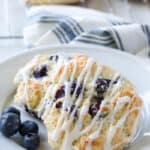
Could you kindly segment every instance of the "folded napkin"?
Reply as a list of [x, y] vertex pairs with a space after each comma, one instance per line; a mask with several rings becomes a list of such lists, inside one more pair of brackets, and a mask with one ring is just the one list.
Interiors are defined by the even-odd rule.
[[115, 48], [119, 50], [126, 51], [138, 55], [143, 55], [147, 57], [149, 56], [150, 44], [150, 26], [148, 25], [138, 24], [129, 22], [122, 19], [109, 14], [100, 13], [99, 17], [95, 16], [71, 16], [73, 15], [63, 16], [65, 15], [51, 13], [49, 9], [44, 9], [44, 7], [38, 8], [35, 7], [28, 11], [27, 16], [27, 24], [24, 30], [24, 40], [25, 44], [29, 47], [34, 47], [43, 45], [54, 44], [67, 44], [65, 43], [72, 44], [87, 44], [100, 45]]

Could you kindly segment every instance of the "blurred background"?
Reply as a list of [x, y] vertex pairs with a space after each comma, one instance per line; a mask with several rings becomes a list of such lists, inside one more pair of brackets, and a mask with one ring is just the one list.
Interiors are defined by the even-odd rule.
[[85, 1], [87, 7], [93, 8], [99, 10], [106, 12], [112, 13], [116, 15], [120, 16], [129, 20], [141, 23], [149, 23], [150, 25], [150, 19], [148, 19], [148, 16], [150, 16], [150, 0], [89, 0]]
[[[25, 0], [0, 0], [1, 4], [0, 7], [0, 21], [1, 19], [0, 28], [0, 47], [7, 47], [11, 45], [15, 45], [15, 47], [16, 47], [23, 48], [22, 35], [23, 28], [25, 24], [25, 13], [31, 6], [25, 4]], [[150, 24], [150, 0], [82, 0], [80, 3], [72, 4], [74, 6], [79, 6], [85, 8], [90, 8], [95, 9], [95, 10], [113, 14], [134, 22], [137, 22], [143, 24]]]

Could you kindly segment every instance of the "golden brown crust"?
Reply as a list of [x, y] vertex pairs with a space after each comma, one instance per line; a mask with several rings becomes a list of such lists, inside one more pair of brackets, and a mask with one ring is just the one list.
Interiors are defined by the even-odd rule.
[[17, 90], [17, 92], [14, 98], [14, 100], [17, 104], [18, 103], [22, 100], [24, 103], [25, 104], [31, 109], [33, 109], [39, 105], [40, 101], [41, 101], [43, 96], [44, 96], [45, 92], [43, 84], [39, 81], [33, 80], [28, 80], [23, 82], [19, 85], [19, 86]]

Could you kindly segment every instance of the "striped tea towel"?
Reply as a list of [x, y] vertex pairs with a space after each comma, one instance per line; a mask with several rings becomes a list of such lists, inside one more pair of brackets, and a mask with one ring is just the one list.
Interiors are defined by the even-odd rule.
[[[52, 13], [48, 10], [43, 7], [40, 9], [36, 9], [36, 7], [33, 9], [28, 11], [28, 23], [24, 30], [24, 40], [26, 45], [30, 47], [34, 47], [43, 45], [54, 44], [67, 44], [65, 43], [72, 44], [89, 44], [106, 46], [118, 49], [132, 53], [138, 55], [143, 55], [148, 57], [150, 48], [150, 26], [148, 25], [137, 24], [129, 22], [117, 17], [108, 14], [100, 13], [100, 17], [88, 16], [81, 17], [79, 16], [66, 16]], [[147, 51], [142, 51], [145, 50]]]

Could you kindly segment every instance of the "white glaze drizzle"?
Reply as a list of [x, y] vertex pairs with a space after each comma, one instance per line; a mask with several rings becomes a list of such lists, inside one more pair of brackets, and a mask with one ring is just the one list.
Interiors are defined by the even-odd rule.
[[[79, 118], [75, 124], [74, 127], [73, 131], [70, 131], [70, 124], [72, 123], [76, 109], [74, 109], [70, 116], [71, 119], [65, 119], [66, 112], [64, 111], [61, 112], [61, 115], [59, 119], [58, 118], [58, 123], [56, 128], [52, 135], [53, 139], [57, 140], [59, 137], [60, 132], [63, 130], [65, 131], [65, 135], [64, 140], [62, 146], [62, 150], [68, 150], [72, 149], [72, 142], [80, 136], [80, 132], [83, 134], [81, 131], [82, 126], [83, 122], [83, 119], [89, 108], [90, 102], [94, 88], [92, 88], [88, 98], [87, 98], [86, 102], [81, 108]], [[93, 62], [92, 60], [88, 65], [88, 61], [86, 67], [84, 68], [79, 76], [77, 81], [77, 85], [74, 93], [71, 99], [70, 94], [70, 85], [66, 83], [65, 84], [65, 92], [66, 94], [63, 105], [63, 109], [64, 109], [71, 105], [68, 100], [73, 101], [75, 98], [77, 89], [79, 86], [84, 77], [84, 80], [83, 85], [88, 81], [90, 74], [91, 68], [93, 64], [92, 63]], [[107, 116], [101, 123], [98, 129], [98, 132], [96, 132], [89, 136], [90, 140], [88, 145], [87, 143], [86, 150], [91, 150], [92, 148], [91, 144], [93, 140], [99, 136], [99, 134], [98, 134], [101, 130], [103, 126], [103, 125], [107, 119]], [[121, 80], [119, 80], [116, 85], [112, 90], [110, 97], [120, 88], [121, 84]], [[75, 105], [76, 107], [80, 105], [83, 97], [83, 88], [82, 91], [77, 100], [76, 101]], [[60, 83], [66, 82], [65, 81], [66, 77], [66, 73], [68, 69], [68, 67], [65, 67], [64, 72], [61, 78]], [[97, 114], [95, 118], [95, 119], [92, 120], [94, 125], [99, 116], [101, 112], [101, 109]], [[106, 98], [102, 103], [103, 103], [101, 107], [106, 104], [109, 99], [110, 98]], [[95, 77], [93, 83], [93, 85], [98, 77], [98, 72], [97, 74], [97, 78], [95, 74]], [[122, 108], [123, 102], [119, 105], [118, 109]], [[108, 147], [110, 148], [110, 150], [113, 148], [110, 146], [107, 146], [105, 149], [108, 150]], [[124, 101], [125, 102], [127, 102], [128, 101], [126, 97]], [[118, 76], [118, 74], [116, 74], [115, 78], [119, 77]], [[113, 85], [113, 83], [111, 83], [110, 86], [111, 88]], [[116, 129], [120, 124], [118, 123]], [[73, 81], [73, 78], [70, 79]], [[89, 126], [87, 128], [91, 126], [89, 124]], [[85, 75], [86, 72], [86, 76], [83, 75]]]
[[31, 70], [33, 67], [34, 66], [37, 64], [39, 57], [39, 55], [35, 56], [33, 60], [29, 63], [22, 69], [20, 70], [17, 76], [18, 77], [20, 78], [21, 75], [23, 82], [24, 80], [24, 92], [22, 97], [22, 101], [26, 104], [28, 104], [27, 100], [29, 99], [28, 89], [27, 82], [27, 81], [30, 77]]
[[119, 127], [123, 127], [124, 123], [125, 123], [126, 119], [131, 112], [135, 110], [139, 110], [141, 108], [139, 107], [135, 107], [130, 110], [129, 109], [129, 103], [127, 108], [126, 111], [121, 118], [121, 120], [120, 118], [114, 126], [112, 123], [113, 121], [116, 113], [122, 108], [123, 104], [127, 103], [132, 102], [133, 99], [134, 101], [135, 96], [134, 94], [131, 100], [128, 96], [127, 98], [127, 96], [119, 98], [117, 101], [117, 103], [114, 109], [114, 113], [113, 111], [111, 118], [111, 123], [109, 127], [107, 135], [106, 140], [104, 147], [105, 150], [112, 150], [116, 145], [120, 145], [118, 143], [112, 146], [112, 144], [111, 143], [114, 136], [114, 135]]
[[[62, 149], [67, 150], [73, 149], [72, 148], [72, 142], [79, 137], [81, 128], [82, 128], [83, 121], [84, 117], [88, 110], [89, 106], [90, 102], [89, 104], [89, 98], [90, 100], [91, 96], [90, 94], [86, 100], [87, 103], [82, 106], [81, 109], [80, 113], [79, 118], [75, 124], [75, 126], [73, 130], [74, 131], [69, 131], [68, 128], [65, 128], [65, 133], [67, 132], [67, 134], [65, 134], [63, 145], [62, 143]], [[81, 81], [83, 80], [83, 87], [85, 87], [84, 86], [88, 80], [90, 76], [91, 70], [94, 63], [95, 62], [91, 59], [90, 58], [87, 62], [87, 64], [83, 70], [82, 71], [77, 81], [77, 87], [79, 87]], [[83, 88], [81, 92], [81, 93], [75, 103], [75, 106], [78, 107], [81, 103], [81, 102], [83, 99], [83, 92], [84, 88]], [[70, 120], [68, 120], [68, 125], [69, 124], [71, 124], [73, 120], [76, 109], [76, 107], [72, 112], [70, 116]], [[65, 124], [66, 122], [67, 120], [65, 120]], [[73, 97], [75, 95], [74, 93]], [[83, 79], [84, 76], [84, 81]], [[69, 147], [68, 145], [69, 142]], [[86, 76], [85, 74], [86, 72]]]
[[[116, 88], [115, 88], [112, 90], [110, 95], [105, 97], [101, 104], [101, 105], [100, 109], [92, 120], [91, 124], [88, 126], [83, 130], [82, 129], [81, 135], [82, 135], [90, 131], [98, 119], [102, 111], [103, 105], [104, 107], [106, 103], [110, 100], [112, 95], [120, 88], [121, 84], [117, 85], [113, 85], [118, 87]], [[110, 86], [108, 90], [112, 88], [113, 84], [111, 83], [110, 82]], [[114, 78], [115, 80], [118, 76], [118, 75], [117, 73]], [[113, 81], [114, 80], [110, 81], [113, 82]]]
[[[39, 105], [39, 107], [35, 110], [37, 113], [40, 118], [41, 116], [41, 119], [45, 119], [43, 118], [49, 113], [50, 109], [51, 108], [54, 101], [54, 94], [51, 93], [55, 93], [55, 87], [54, 89], [55, 85], [55, 80], [57, 76], [59, 73], [60, 69], [62, 66], [62, 64], [66, 62], [66, 58], [65, 60], [64, 57], [60, 57], [58, 62], [54, 65], [56, 65], [55, 69], [56, 68], [54, 76], [52, 76], [52, 79], [50, 84], [47, 89], [44, 97], [42, 101], [41, 105]], [[62, 56], [64, 56], [63, 52], [62, 54], [61, 52]]]
[[[57, 126], [55, 130], [53, 131], [52, 136], [53, 140], [55, 139], [56, 141], [59, 137], [59, 133], [60, 135], [61, 130], [65, 130], [65, 134], [64, 141], [62, 146], [62, 150], [70, 150], [72, 145], [73, 140], [80, 136], [80, 130], [82, 126], [83, 120], [84, 115], [86, 114], [89, 108], [90, 100], [92, 96], [93, 90], [92, 88], [91, 92], [92, 91], [89, 95], [88, 99], [85, 104], [81, 107], [81, 112], [73, 130], [74, 131], [69, 131], [70, 125], [70, 123], [72, 123], [74, 117], [73, 117], [76, 110], [75, 108], [69, 117], [72, 119], [63, 121], [65, 120], [64, 119], [66, 114], [66, 112], [62, 111], [60, 118], [58, 120]], [[77, 81], [77, 85], [74, 93], [72, 97], [73, 99], [71, 100], [75, 99], [75, 95], [76, 91], [80, 84], [80, 83], [83, 79], [83, 76], [84, 78], [84, 80], [83, 85], [86, 83], [90, 75], [92, 64], [93, 66], [94, 61], [92, 60], [93, 63], [89, 63], [89, 65], [87, 61], [88, 66], [87, 64], [85, 68], [84, 68], [79, 76]], [[82, 96], [83, 90], [80, 95], [76, 101], [76, 107], [80, 105], [82, 98]], [[97, 77], [95, 75], [95, 77], [92, 83], [94, 84], [97, 78], [98, 78], [98, 74]], [[84, 77], [84, 74], [86, 73], [84, 72], [87, 72], [86, 76]], [[66, 96], [68, 91], [69, 90], [66, 90]], [[70, 97], [67, 97], [67, 99], [70, 99]], [[64, 104], [66, 100], [66, 98], [65, 97]], [[63, 79], [65, 79], [64, 76], [63, 74]], [[61, 125], [62, 123], [62, 127], [60, 130]], [[88, 69], [88, 72], [85, 71]], [[97, 119], [95, 119], [94, 123]], [[100, 115], [99, 113], [98, 117]], [[118, 73], [117, 76], [118, 78]], [[98, 66], [97, 68], [99, 68]], [[95, 73], [97, 74], [99, 73]], [[93, 85], [92, 87], [94, 87]], [[114, 91], [116, 91], [115, 89]], [[64, 124], [63, 122], [64, 121]]]
[[[41, 116], [44, 109], [45, 109], [45, 111], [42, 117], [44, 120], [44, 118], [48, 113], [49, 112], [51, 107], [54, 107], [54, 94], [53, 95], [52, 97], [51, 93], [56, 93], [55, 84], [55, 79], [59, 72], [61, 67], [64, 65], [64, 69], [59, 79], [58, 84], [63, 85], [65, 85], [65, 97], [63, 101], [63, 108], [61, 109], [61, 113], [57, 123], [56, 127], [50, 135], [53, 140], [56, 141], [58, 140], [60, 135], [62, 131], [65, 131], [65, 133], [61, 150], [78, 150], [78, 147], [76, 147], [72, 145], [73, 141], [80, 137], [82, 135], [90, 131], [98, 119], [102, 111], [103, 106], [105, 106], [111, 99], [114, 94], [120, 89], [122, 82], [123, 78], [120, 78], [116, 84], [113, 84], [114, 79], [116, 79], [120, 75], [116, 74], [115, 75], [113, 80], [111, 81], [110, 86], [107, 91], [111, 93], [103, 99], [100, 109], [92, 120], [90, 124], [84, 129], [82, 130], [83, 123], [84, 119], [84, 117], [87, 113], [89, 109], [90, 103], [90, 101], [93, 95], [94, 91], [94, 85], [97, 79], [100, 75], [102, 67], [98, 64], [96, 64], [97, 68], [94, 76], [91, 82], [91, 88], [89, 92], [88, 97], [83, 101], [83, 92], [86, 84], [90, 78], [92, 67], [95, 62], [93, 59], [89, 58], [86, 65], [83, 69], [78, 77], [76, 85], [76, 87], [72, 96], [70, 94], [71, 84], [74, 80], [76, 71], [77, 71], [77, 63], [75, 60], [71, 61], [68, 64], [68, 60], [64, 60], [63, 58], [59, 59], [58, 63], [56, 65], [57, 71], [55, 71], [55, 75], [53, 77], [52, 82], [49, 86], [47, 90], [41, 105], [40, 106], [37, 110], [38, 111], [38, 115]], [[126, 97], [119, 98], [122, 100], [118, 100], [114, 110], [108, 115], [100, 121], [96, 131], [89, 135], [89, 139], [88, 143], [85, 148], [87, 150], [92, 150], [92, 144], [93, 140], [99, 137], [99, 134], [104, 125], [107, 120], [111, 118], [112, 121], [115, 114], [115, 112], [116, 112], [122, 108], [125, 103], [129, 103], [130, 99], [126, 95]], [[106, 141], [104, 148], [106, 150], [111, 150], [115, 147], [117, 147], [120, 143], [117, 144], [112, 146], [111, 143], [113, 137], [116, 132], [117, 128], [122, 126], [130, 112], [140, 108], [137, 107], [130, 110], [131, 111], [127, 110], [120, 120], [119, 119], [115, 126], [111, 124], [110, 125], [107, 136]], [[81, 104], [82, 102], [85, 104], [80, 108], [79, 113], [78, 120], [74, 123], [74, 127], [71, 131], [70, 126], [74, 120], [74, 116], [77, 109]], [[24, 79], [28, 79], [29, 75], [27, 70], [33, 65], [35, 65], [36, 61], [33, 61], [33, 63], [30, 67], [28, 66], [26, 70], [25, 68], [22, 74]], [[69, 83], [68, 81], [68, 69], [70, 65], [70, 63], [73, 63], [73, 70], [70, 79]], [[76, 99], [76, 93], [82, 81], [83, 87], [79, 96]], [[71, 107], [73, 103], [75, 103], [75, 107], [68, 118], [68, 112], [69, 110], [68, 107]], [[134, 132], [138, 122], [138, 118], [135, 122], [134, 128], [133, 134]], [[64, 110], [68, 109], [67, 111]], [[51, 101], [50, 99], [51, 96]]]
[[[77, 90], [77, 88], [80, 86], [81, 80], [82, 82], [84, 75], [86, 80], [86, 78], [88, 79], [90, 71], [94, 61], [91, 59], [90, 58], [87, 62], [86, 66], [85, 67], [81, 72], [78, 78], [76, 88], [74, 93], [70, 101], [74, 101], [72, 100], [75, 99], [75, 94]], [[61, 124], [64, 123], [62, 122], [65, 117], [66, 113], [65, 111], [61, 111], [61, 114], [59, 119], [58, 120], [57, 126], [55, 130], [53, 131], [52, 136], [53, 134], [53, 139], [57, 139], [59, 137], [60, 129], [61, 131]], [[72, 138], [68, 137], [71, 135], [69, 135], [70, 131], [67, 130], [69, 129], [68, 126], [70, 126], [70, 124], [73, 120], [75, 111], [75, 109], [74, 109], [71, 114], [70, 117], [71, 119], [68, 121], [66, 120], [63, 122], [66, 124], [66, 121], [68, 122], [67, 126], [65, 125], [62, 125], [62, 126], [66, 128], [64, 129], [68, 131], [66, 131], [68, 133], [64, 135], [67, 137], [63, 139], [65, 140], [63, 141], [68, 141], [67, 140], [69, 141]], [[82, 99], [82, 96], [83, 92], [82, 91], [78, 98], [76, 102], [77, 106], [76, 104], [77, 107], [80, 103]], [[68, 147], [66, 147], [66, 143], [65, 145], [66, 142], [64, 142], [63, 147], [65, 148], [63, 149], [68, 148], [69, 150], [69, 143], [68, 145], [67, 143]], [[67, 97], [65, 96], [64, 102], [65, 102]], [[66, 95], [68, 95], [68, 93], [70, 94], [67, 90], [66, 93], [67, 91]], [[64, 110], [64, 106], [63, 104], [63, 108]], [[87, 73], [86, 75], [84, 74]]]

